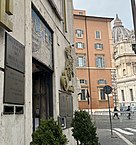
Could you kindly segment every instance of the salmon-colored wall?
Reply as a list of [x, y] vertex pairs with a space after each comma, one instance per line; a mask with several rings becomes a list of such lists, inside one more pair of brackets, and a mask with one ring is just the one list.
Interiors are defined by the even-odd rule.
[[[77, 75], [78, 79], [83, 79], [87, 80], [88, 84], [85, 86], [81, 86], [81, 88], [88, 87], [89, 90], [91, 90], [92, 104], [92, 108], [95, 109], [104, 109], [108, 108], [108, 101], [106, 100], [100, 100], [99, 98], [98, 87], [103, 86], [105, 86], [105, 84], [101, 85], [98, 84], [98, 80], [101, 79], [102, 79], [106, 80], [107, 84], [111, 86], [112, 86], [111, 77], [111, 67], [112, 69], [111, 55], [110, 48], [111, 48], [110, 44], [111, 38], [111, 31], [109, 31], [109, 25], [111, 21], [111, 19], [105, 18], [86, 16], [77, 16], [77, 12], [76, 10], [76, 15], [74, 15], [74, 28], [75, 30], [78, 29], [84, 30], [84, 33], [83, 38], [76, 38], [76, 34], [75, 37], [75, 43], [78, 42], [82, 42], [85, 44], [85, 48], [83, 49], [79, 49], [75, 47], [77, 56], [78, 55], [85, 54], [89, 63], [86, 60], [86, 67], [78, 67], [76, 70]], [[106, 67], [104, 68], [97, 68], [96, 65], [96, 55], [104, 55], [105, 63]], [[79, 101], [79, 109], [88, 109], [88, 102], [86, 101]], [[99, 43], [103, 44], [103, 49], [101, 50], [97, 50], [94, 45], [95, 43]], [[95, 37], [95, 33], [96, 31], [100, 31], [101, 33], [101, 39], [96, 39]], [[110, 103], [111, 109], [113, 106], [113, 98], [114, 97], [110, 96]], [[89, 83], [89, 72], [90, 74], [90, 86]], [[87, 48], [88, 45], [88, 50]]]
[[[107, 109], [108, 107], [108, 100], [104, 101], [101, 101], [93, 100], [92, 105], [92, 109]], [[89, 106], [89, 108], [91, 108], [91, 100], [89, 104], [88, 106], [88, 104], [88, 102], [86, 101], [79, 101], [79, 110], [86, 109], [88, 109], [88, 107]], [[111, 96], [110, 99], [110, 107], [113, 108], [113, 100]]]

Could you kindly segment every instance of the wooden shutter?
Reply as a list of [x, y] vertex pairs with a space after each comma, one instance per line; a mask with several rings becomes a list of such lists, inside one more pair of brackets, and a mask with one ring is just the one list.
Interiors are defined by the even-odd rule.
[[85, 48], [85, 44], [83, 42], [82, 44], [82, 48]]
[[97, 48], [97, 44], [95, 43], [94, 47], [95, 45], [95, 50]]
[[76, 48], [78, 48], [78, 42], [76, 42]]
[[77, 65], [75, 66], [79, 66], [78, 56], [77, 56], [76, 60], [77, 64], [76, 62]]
[[102, 57], [102, 67], [105, 67], [105, 64], [104, 57]]
[[83, 60], [83, 66], [86, 66], [86, 57], [84, 55]]
[[103, 44], [101, 44], [101, 48], [103, 48]]

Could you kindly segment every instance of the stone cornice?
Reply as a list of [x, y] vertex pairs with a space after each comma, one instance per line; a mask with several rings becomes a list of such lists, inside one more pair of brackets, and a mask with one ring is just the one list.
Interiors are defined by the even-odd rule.
[[130, 78], [128, 79], [124, 79], [123, 81], [123, 79], [119, 81], [117, 79], [117, 84], [130, 82], [132, 81], [136, 81], [136, 78]]
[[55, 0], [48, 0], [49, 3], [54, 11], [56, 15], [59, 19], [61, 22], [63, 19], [54, 1]]

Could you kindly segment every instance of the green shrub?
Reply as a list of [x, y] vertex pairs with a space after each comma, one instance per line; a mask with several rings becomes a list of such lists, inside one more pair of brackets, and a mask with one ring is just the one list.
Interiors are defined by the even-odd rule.
[[31, 141], [30, 145], [63, 145], [67, 144], [68, 141], [65, 135], [63, 135], [61, 127], [58, 125], [56, 121], [53, 120], [55, 119], [50, 118], [52, 119], [42, 120], [41, 119], [40, 125], [34, 133], [33, 131], [32, 138], [32, 143]]
[[73, 118], [71, 126], [73, 127], [72, 132], [73, 132], [72, 136], [76, 139], [77, 143], [78, 145], [80, 140], [81, 145], [96, 145], [100, 144], [98, 142], [98, 138], [96, 132], [96, 126], [95, 128], [94, 124], [91, 119], [89, 114], [85, 111], [75, 111], [74, 118]]

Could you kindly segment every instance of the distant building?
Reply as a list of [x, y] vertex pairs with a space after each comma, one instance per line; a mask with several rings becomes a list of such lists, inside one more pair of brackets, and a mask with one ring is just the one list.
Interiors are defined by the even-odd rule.
[[[76, 70], [77, 76], [80, 81], [81, 87], [81, 92], [79, 96], [79, 109], [89, 110], [90, 112], [99, 111], [103, 111], [108, 109], [108, 107], [107, 94], [106, 96], [102, 88], [106, 85], [108, 85], [112, 86], [112, 78], [111, 73], [113, 69], [112, 66], [111, 52], [112, 48], [112, 41], [111, 24], [112, 18], [102, 17], [87, 16], [86, 11], [82, 10], [74, 10], [74, 29], [75, 47], [77, 59], [77, 65]], [[113, 107], [113, 103], [114, 103], [112, 94], [110, 94], [110, 105], [112, 109]], [[89, 92], [89, 101], [87, 93], [88, 94]], [[88, 93], [87, 92], [88, 89]]]
[[113, 53], [114, 63], [116, 70], [116, 80], [117, 84], [116, 88], [117, 92], [117, 101], [119, 106], [128, 106], [128, 105], [132, 106], [136, 106], [135, 103], [136, 105], [136, 55], [135, 55], [133, 50], [132, 49], [132, 44], [134, 41], [134, 31], [131, 31], [126, 28], [123, 26], [121, 21], [118, 16], [117, 14], [116, 17], [114, 21], [114, 24], [112, 32], [113, 42]]

